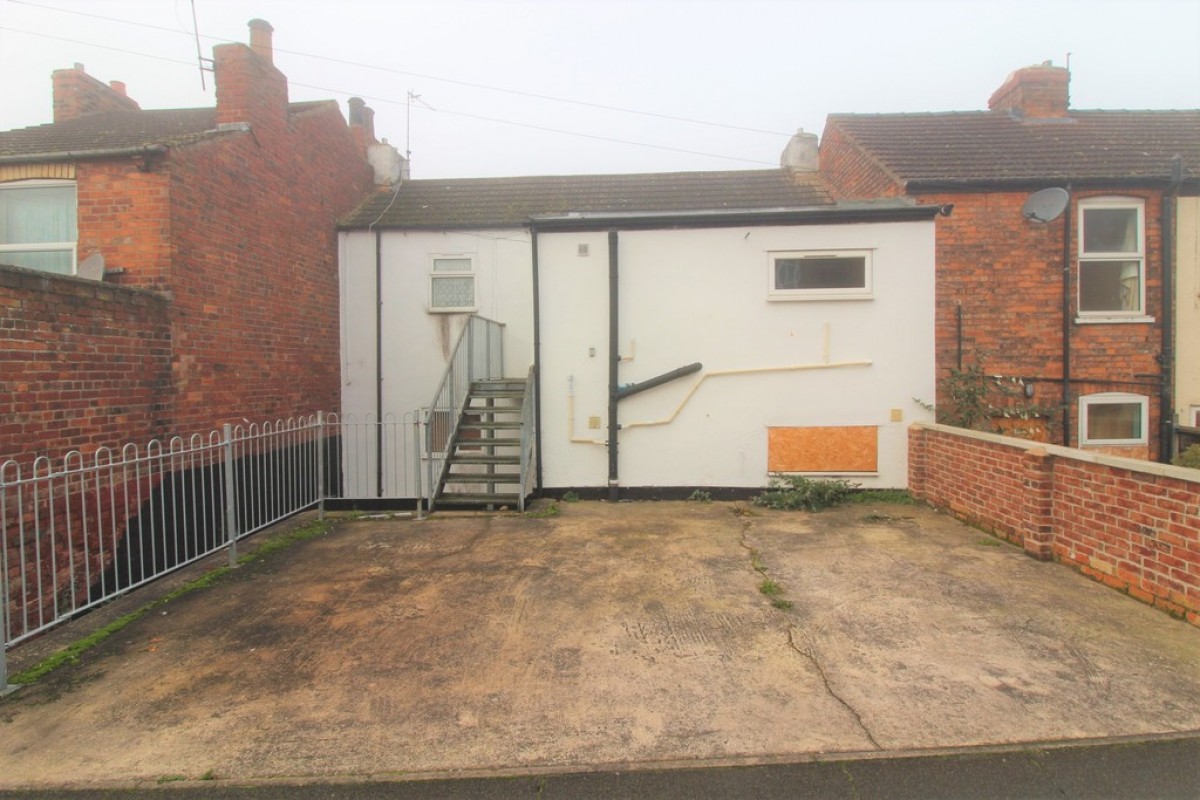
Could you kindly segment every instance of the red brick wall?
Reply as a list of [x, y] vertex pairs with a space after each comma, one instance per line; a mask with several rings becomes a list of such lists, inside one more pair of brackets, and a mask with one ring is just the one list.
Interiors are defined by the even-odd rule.
[[267, 141], [248, 133], [233, 133], [211, 141], [174, 150], [171, 159], [171, 267], [169, 288], [173, 297], [175, 420], [180, 431], [200, 430], [228, 421], [273, 419], [338, 407], [340, 377], [338, 285], [335, 220], [361, 200], [372, 185], [371, 174], [336, 106], [331, 103], [293, 116], [287, 130]]
[[865, 199], [902, 196], [904, 192], [902, 184], [875, 160], [865, 153], [831, 117], [827, 122], [820, 141], [819, 160], [821, 173], [839, 199]]
[[56, 459], [72, 448], [88, 453], [101, 445], [120, 445], [132, 440], [143, 441], [166, 433], [171, 418], [170, 375], [171, 333], [168, 301], [155, 294], [10, 267], [0, 267], [0, 388], [0, 462], [19, 457], [26, 469], [31, 458], [42, 454]]
[[1200, 471], [1134, 461], [935, 425], [914, 425], [909, 432], [910, 490], [915, 497], [944, 508], [984, 530], [991, 531], [1023, 547], [1032, 556], [1060, 561], [1097, 580], [1200, 626]]
[[[1036, 403], [1061, 404], [1063, 218], [1044, 226], [1025, 221], [1020, 212], [1028, 192], [923, 194], [917, 198], [921, 203], [953, 203], [952, 216], [937, 220], [936, 350], [939, 376], [944, 377], [959, 359], [957, 310], [962, 307], [963, 364], [968, 367], [979, 353], [986, 373], [1034, 378]], [[1071, 375], [1074, 382], [1070, 402], [1070, 444], [1077, 444], [1078, 395], [1112, 390], [1150, 396], [1149, 447], [1127, 448], [1122, 454], [1145, 458], [1157, 454], [1156, 436], [1158, 421], [1156, 389], [1145, 376], [1160, 372], [1156, 358], [1161, 346], [1161, 304], [1160, 201], [1156, 193], [1121, 193], [1146, 200], [1146, 309], [1156, 323], [1110, 324], [1075, 324], [1078, 272], [1076, 261], [1077, 201], [1109, 192], [1076, 193], [1069, 211], [1072, 226]]]
[[171, 265], [170, 238], [170, 177], [159, 166], [147, 172], [128, 159], [109, 161], [88, 161], [79, 163], [76, 168], [78, 223], [78, 261], [97, 253], [104, 257], [106, 270], [113, 273], [106, 280], [120, 285], [164, 291], [169, 288], [168, 273]]

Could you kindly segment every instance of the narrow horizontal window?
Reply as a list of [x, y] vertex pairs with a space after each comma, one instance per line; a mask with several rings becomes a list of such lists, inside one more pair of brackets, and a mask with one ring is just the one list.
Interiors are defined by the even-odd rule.
[[769, 294], [772, 299], [847, 299], [867, 297], [871, 294], [871, 264], [870, 253], [866, 251], [846, 252], [795, 252], [770, 254], [770, 275]]

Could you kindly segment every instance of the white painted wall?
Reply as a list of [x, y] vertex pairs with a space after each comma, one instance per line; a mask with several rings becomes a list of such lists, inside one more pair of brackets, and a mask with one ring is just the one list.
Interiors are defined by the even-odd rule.
[[[934, 346], [934, 222], [921, 222], [620, 232], [620, 333], [622, 356], [634, 356], [620, 365], [621, 383], [639, 382], [691, 362], [703, 362], [704, 371], [620, 401], [621, 425], [664, 419], [675, 411], [693, 384], [705, 373], [869, 360], [870, 366], [708, 377], [671, 424], [626, 428], [620, 432], [620, 485], [757, 487], [767, 484], [767, 427], [880, 425], [878, 474], [852, 477], [866, 487], [899, 487], [907, 485], [907, 427], [912, 421], [933, 419], [913, 398], [931, 401], [935, 393]], [[604, 446], [571, 440], [607, 438], [608, 270], [606, 233], [540, 233], [542, 344], [543, 469], [546, 487], [595, 487], [607, 484], [607, 452]], [[770, 251], [873, 249], [874, 296], [864, 300], [770, 302], [768, 297]], [[588, 417], [600, 417], [600, 429], [588, 429]], [[579, 244], [588, 244], [589, 256], [578, 256]], [[901, 420], [892, 422], [891, 410], [900, 410]]]
[[1176, 381], [1175, 391], [1177, 419], [1182, 424], [1193, 425], [1194, 409], [1200, 408], [1200, 197], [1180, 197], [1178, 201], [1176, 240]]
[[[505, 376], [524, 378], [532, 362], [532, 288], [530, 235], [520, 229], [461, 232], [385, 231], [381, 233], [382, 301], [383, 413], [397, 418], [429, 404], [445, 369], [446, 362], [468, 315], [431, 312], [429, 308], [429, 277], [434, 256], [471, 256], [475, 266], [477, 314], [504, 324]], [[339, 234], [342, 377], [342, 413], [345, 418], [376, 418], [376, 303], [375, 232], [350, 231]], [[370, 447], [362, 473], [371, 484], [351, 490], [368, 494], [374, 492], [374, 447]]]

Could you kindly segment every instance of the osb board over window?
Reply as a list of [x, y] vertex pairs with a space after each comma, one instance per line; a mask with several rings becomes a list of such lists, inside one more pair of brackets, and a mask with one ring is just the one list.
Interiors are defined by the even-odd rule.
[[768, 427], [768, 471], [773, 472], [792, 472], [869, 473], [877, 471], [877, 426], [839, 426], [835, 427]]

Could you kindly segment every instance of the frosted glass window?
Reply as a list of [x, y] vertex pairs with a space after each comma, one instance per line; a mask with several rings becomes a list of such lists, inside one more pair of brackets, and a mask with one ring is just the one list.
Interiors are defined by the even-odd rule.
[[1104, 444], [1113, 445], [1126, 445], [1143, 444], [1147, 442], [1148, 399], [1144, 396], [1115, 393], [1104, 393], [1080, 397], [1081, 442], [1086, 445]]
[[435, 312], [460, 311], [474, 311], [476, 307], [474, 267], [472, 257], [454, 256], [452, 257], [433, 257], [430, 278], [430, 293], [429, 310]]

